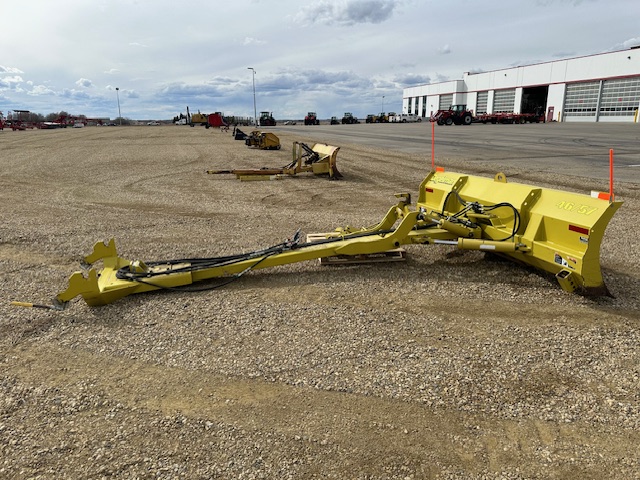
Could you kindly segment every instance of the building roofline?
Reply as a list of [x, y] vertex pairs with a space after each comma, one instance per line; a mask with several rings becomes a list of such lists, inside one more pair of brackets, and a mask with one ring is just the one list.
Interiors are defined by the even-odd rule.
[[582, 55], [574, 57], [545, 61], [510, 67], [506, 67], [493, 70], [489, 70], [484, 72], [478, 72], [474, 73], [468, 72], [464, 72], [463, 75], [472, 75], [483, 74], [502, 71], [531, 66], [534, 66], [566, 61], [585, 58], [611, 54], [625, 52], [631, 50], [640, 48], [640, 44], [626, 49], [604, 52]]
[[636, 49], [640, 49], [640, 44], [624, 49], [583, 55], [579, 56], [560, 59], [539, 62], [527, 64], [501, 68], [479, 72], [463, 72], [463, 79], [449, 80], [431, 83], [426, 83], [404, 87], [407, 88], [417, 88], [422, 86], [435, 85], [457, 81], [463, 80], [465, 75], [469, 76], [474, 75], [487, 74], [520, 68], [568, 61], [572, 60], [579, 59], [625, 52]]

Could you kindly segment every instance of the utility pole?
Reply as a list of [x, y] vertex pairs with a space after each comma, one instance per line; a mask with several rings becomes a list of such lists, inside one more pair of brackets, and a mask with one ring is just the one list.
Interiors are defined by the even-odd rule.
[[250, 67], [246, 68], [252, 70], [253, 89], [253, 93], [254, 113], [254, 125], [258, 127], [257, 116], [256, 99], [255, 80], [255, 76], [256, 72], [254, 68]]
[[116, 87], [117, 99], [118, 108], [118, 112], [119, 118], [120, 126], [122, 126], [122, 118], [120, 109], [119, 94], [119, 87]]

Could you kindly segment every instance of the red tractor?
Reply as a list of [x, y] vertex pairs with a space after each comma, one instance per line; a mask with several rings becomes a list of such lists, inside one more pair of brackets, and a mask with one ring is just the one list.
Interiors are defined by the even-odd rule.
[[430, 121], [435, 122], [439, 125], [449, 125], [453, 124], [460, 125], [470, 125], [473, 120], [473, 113], [469, 110], [468, 110], [466, 105], [452, 105], [446, 110], [439, 110], [431, 116]]
[[304, 123], [306, 125], [319, 125], [319, 119], [318, 121], [316, 112], [308, 112], [307, 116], [305, 116]]

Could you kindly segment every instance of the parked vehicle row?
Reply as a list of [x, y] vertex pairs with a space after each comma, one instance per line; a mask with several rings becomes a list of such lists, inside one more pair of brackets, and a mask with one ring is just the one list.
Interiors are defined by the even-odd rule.
[[484, 113], [476, 115], [463, 104], [449, 106], [449, 109], [440, 109], [430, 117], [430, 122], [435, 122], [439, 125], [469, 125], [474, 122], [485, 123], [517, 123], [521, 124], [526, 123], [539, 123], [545, 121], [543, 114], [529, 113], [502, 112], [492, 113]]

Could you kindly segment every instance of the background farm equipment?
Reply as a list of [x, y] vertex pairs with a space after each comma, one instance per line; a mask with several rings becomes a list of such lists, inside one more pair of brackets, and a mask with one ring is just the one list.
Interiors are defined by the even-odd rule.
[[35, 120], [36, 115], [27, 110], [12, 110], [14, 111], [9, 111], [4, 123], [4, 127], [10, 128], [14, 131], [21, 131], [36, 128], [37, 123], [36, 118]]
[[281, 147], [279, 139], [276, 135], [270, 132], [264, 132], [256, 130], [251, 132], [245, 139], [245, 144], [250, 147], [255, 147], [261, 149], [274, 150], [279, 150]]
[[207, 115], [203, 114], [198, 111], [197, 113], [191, 114], [187, 105], [187, 124], [193, 127], [197, 124], [208, 127], [208, 119]]
[[234, 127], [232, 134], [234, 138], [234, 140], [238, 140], [245, 141], [248, 137], [248, 135], [238, 128]]
[[374, 115], [376, 114], [371, 114], [367, 115], [366, 119], [366, 123], [388, 123], [390, 117], [384, 112], [379, 113], [381, 114]]
[[[599, 266], [600, 248], [606, 226], [622, 203], [614, 200], [611, 194], [586, 195], [508, 182], [504, 174], [498, 173], [493, 179], [439, 170], [430, 172], [421, 184], [416, 205], [412, 207], [410, 193], [395, 194], [398, 200], [377, 225], [363, 228], [343, 227], [322, 235], [313, 235], [314, 241], [303, 241], [299, 230], [292, 238], [268, 248], [233, 255], [205, 258], [186, 258], [153, 262], [131, 261], [118, 256], [114, 239], [107, 243], [98, 242], [84, 261], [88, 266], [101, 261], [102, 269], [93, 268], [72, 274], [67, 288], [56, 296], [55, 304], [44, 308], [62, 309], [73, 298], [81, 295], [89, 306], [105, 305], [128, 295], [162, 289], [174, 289], [200, 281], [226, 277], [224, 285], [253, 270], [328, 257], [370, 255], [395, 249], [403, 245], [438, 245], [498, 254], [518, 264], [524, 264], [554, 275], [564, 291], [595, 295], [609, 295]], [[307, 158], [299, 153], [297, 159]], [[35, 305], [15, 302], [25, 306]]]
[[484, 124], [489, 123], [496, 124], [498, 123], [507, 124], [539, 123], [545, 121], [543, 114], [527, 113], [499, 112], [501, 113], [488, 113], [480, 114], [474, 118], [474, 121], [480, 122]]
[[200, 125], [206, 128], [215, 127], [217, 128], [228, 129], [228, 123], [223, 116], [221, 112], [216, 112], [209, 114], [204, 114], [199, 111], [196, 113], [191, 114], [187, 105], [187, 114], [185, 118], [174, 117], [174, 123], [177, 125], [188, 125], [192, 127], [196, 125]]
[[260, 113], [259, 124], [261, 126], [276, 126], [276, 121], [272, 115], [272, 113], [267, 111], [264, 111]]
[[229, 126], [225, 120], [220, 112], [215, 112], [207, 116], [207, 123], [206, 128], [212, 127], [215, 128], [219, 128], [223, 130], [228, 130]]
[[512, 124], [537, 123], [545, 121], [543, 113], [520, 113], [508, 112], [484, 113], [474, 116], [472, 111], [468, 110], [466, 105], [452, 105], [449, 109], [439, 110], [431, 116], [430, 121], [435, 122], [439, 125], [469, 125], [474, 122], [479, 122], [484, 124], [489, 123], [495, 124], [499, 123], [504, 124]]
[[454, 124], [459, 125], [470, 125], [473, 120], [473, 113], [467, 109], [467, 105], [453, 105], [446, 109], [439, 110], [431, 116], [430, 121], [435, 122], [439, 125], [450, 125]]
[[309, 113], [305, 116], [304, 123], [306, 125], [319, 125], [319, 120], [318, 120], [316, 112], [307, 112]]
[[234, 174], [238, 178], [242, 180], [269, 180], [286, 175], [296, 175], [299, 173], [307, 172], [316, 175], [326, 175], [331, 179], [338, 179], [342, 177], [336, 166], [336, 158], [340, 147], [331, 146], [326, 144], [316, 144], [312, 147], [300, 142], [293, 142], [292, 156], [292, 160], [288, 165], [278, 168], [245, 169], [225, 170], [210, 170], [206, 172], [210, 174]]
[[389, 123], [389, 117], [385, 112], [381, 112], [377, 117], [376, 122], [379, 123]]
[[353, 116], [351, 112], [345, 112], [343, 117], [342, 118], [341, 123], [344, 124], [356, 124], [360, 123], [360, 122], [357, 117]]

